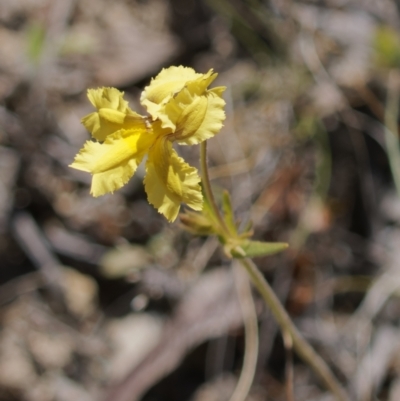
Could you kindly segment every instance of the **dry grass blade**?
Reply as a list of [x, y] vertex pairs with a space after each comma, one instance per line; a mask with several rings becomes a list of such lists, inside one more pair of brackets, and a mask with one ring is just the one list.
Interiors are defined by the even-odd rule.
[[376, 331], [375, 338], [370, 347], [361, 360], [358, 365], [356, 374], [352, 384], [355, 399], [362, 401], [374, 400], [376, 391], [380, 388], [388, 374], [389, 367], [395, 356], [399, 351], [400, 347], [400, 331], [390, 326], [382, 326]]
[[28, 256], [36, 266], [42, 273], [49, 286], [54, 292], [56, 296], [61, 297], [63, 296], [63, 282], [64, 278], [60, 267], [60, 263], [56, 257], [51, 251], [43, 234], [31, 215], [25, 213], [21, 213], [14, 218], [13, 223], [13, 227], [16, 238]]

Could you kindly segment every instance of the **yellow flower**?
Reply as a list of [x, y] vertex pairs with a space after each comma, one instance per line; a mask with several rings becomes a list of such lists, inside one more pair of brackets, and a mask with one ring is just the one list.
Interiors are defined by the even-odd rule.
[[181, 144], [186, 144], [190, 145], [197, 144], [213, 136], [221, 130], [222, 122], [225, 118], [224, 109], [225, 103], [221, 96], [226, 87], [218, 87], [208, 90], [207, 87], [214, 81], [217, 76], [212, 69], [206, 74], [198, 74], [191, 68], [179, 66], [162, 70], [158, 76], [152, 80], [150, 84], [142, 93], [141, 102], [145, 107], [154, 120], [160, 119], [162, 128], [169, 128], [173, 132], [174, 140]]
[[100, 141], [103, 141], [111, 134], [122, 128], [126, 128], [133, 127], [137, 124], [143, 124], [143, 117], [131, 110], [128, 106], [128, 102], [123, 99], [123, 93], [114, 88], [102, 88], [100, 89], [89, 89], [87, 95], [91, 103], [98, 111], [90, 114], [82, 119], [82, 123], [91, 133], [94, 138]]
[[180, 66], [165, 69], [145, 88], [140, 101], [150, 114], [151, 118], [139, 115], [130, 109], [127, 102], [123, 98], [123, 93], [114, 88], [104, 88], [87, 91], [89, 99], [97, 111], [83, 118], [82, 122], [98, 142], [87, 141], [70, 167], [89, 172], [93, 175], [91, 193], [96, 196], [114, 192], [128, 182], [145, 155], [147, 154], [145, 188], [149, 202], [170, 221], [174, 221], [178, 215], [181, 203], [185, 203], [195, 210], [202, 210], [202, 198], [199, 175], [196, 168], [189, 166], [176, 152], [172, 146], [173, 142], [190, 145], [199, 143], [213, 136], [220, 131], [225, 115], [223, 110], [225, 103], [222, 97], [224, 87], [206, 89], [217, 76], [211, 69], [207, 74], [196, 73], [193, 69]]

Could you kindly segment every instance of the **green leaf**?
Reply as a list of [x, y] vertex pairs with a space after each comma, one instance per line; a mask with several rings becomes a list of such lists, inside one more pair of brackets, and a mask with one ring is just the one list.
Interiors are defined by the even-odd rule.
[[266, 242], [246, 240], [242, 242], [241, 241], [240, 245], [232, 249], [231, 252], [232, 256], [236, 258], [250, 257], [254, 257], [270, 255], [280, 252], [284, 250], [288, 247], [288, 243], [272, 242]]
[[206, 196], [203, 196], [203, 208], [201, 212], [204, 216], [205, 216], [212, 222], [214, 227], [218, 227], [219, 223], [217, 218], [215, 216], [212, 208]]
[[239, 236], [239, 238], [244, 239], [252, 237], [254, 233], [253, 226], [253, 222], [250, 220], [249, 220], [244, 227], [242, 231]]
[[228, 191], [224, 191], [223, 193], [222, 200], [222, 208], [223, 212], [224, 220], [228, 228], [231, 232], [232, 234], [236, 234], [237, 231], [235, 222], [234, 215], [232, 208], [231, 200]]
[[205, 213], [201, 213], [193, 212], [188, 210], [179, 215], [182, 226], [185, 230], [195, 235], [203, 236], [207, 236], [215, 234], [214, 226], [209, 214]]

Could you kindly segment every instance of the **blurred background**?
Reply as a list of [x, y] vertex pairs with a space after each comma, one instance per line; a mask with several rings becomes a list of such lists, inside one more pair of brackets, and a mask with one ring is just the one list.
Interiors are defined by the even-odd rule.
[[[255, 260], [300, 329], [351, 392], [353, 400], [400, 400], [400, 246], [400, 157], [398, 139], [400, 76], [400, 3], [396, 0], [79, 0], [1, 0], [0, 9], [0, 401], [45, 401], [228, 400], [240, 374], [244, 349], [242, 318], [233, 282], [231, 263], [222, 253], [215, 238], [196, 238], [183, 231], [179, 222], [170, 225], [147, 203], [142, 182], [144, 171], [142, 166], [126, 187], [116, 193], [95, 199], [89, 195], [91, 176], [67, 167], [89, 136], [79, 120], [93, 109], [86, 97], [87, 88], [112, 85], [124, 91], [132, 109], [144, 113], [138, 101], [141, 90], [164, 67], [183, 64], [204, 73], [212, 67], [219, 75], [215, 85], [226, 85], [227, 118], [222, 132], [209, 142], [210, 173], [217, 198], [228, 188], [238, 219], [244, 224], [252, 220], [256, 240], [289, 242], [290, 249], [277, 256]], [[267, 308], [255, 293], [260, 335], [260, 347], [256, 377], [248, 400], [285, 400], [285, 353], [279, 329]], [[309, 367], [294, 358], [295, 401], [332, 400]], [[198, 167], [198, 147], [179, 147], [179, 153]]]

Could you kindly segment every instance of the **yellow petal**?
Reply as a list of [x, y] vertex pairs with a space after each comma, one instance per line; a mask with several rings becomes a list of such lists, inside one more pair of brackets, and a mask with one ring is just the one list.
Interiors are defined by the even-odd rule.
[[187, 83], [198, 78], [203, 76], [203, 74], [196, 73], [192, 68], [180, 66], [173, 66], [166, 69], [163, 69], [156, 77], [152, 79], [150, 85], [145, 88], [141, 96], [141, 102], [146, 101], [157, 104], [162, 103], [167, 98], [183, 89]]
[[180, 115], [176, 122], [176, 130], [174, 134], [174, 138], [182, 140], [189, 137], [193, 135], [203, 123], [208, 106], [208, 100], [206, 96], [196, 96], [189, 104], [185, 105], [181, 111]]
[[[105, 139], [106, 135], [101, 132], [100, 138], [104, 136], [104, 139], [101, 139], [96, 137], [101, 129], [102, 129], [100, 121], [100, 117], [98, 113], [94, 112], [82, 118], [81, 121], [82, 123], [85, 127], [91, 134], [95, 134], [96, 139], [103, 140]], [[109, 134], [110, 133], [115, 132], [115, 131], [116, 130], [112, 131], [112, 128], [107, 130]]]
[[202, 95], [207, 89], [210, 84], [217, 78], [218, 74], [213, 72], [213, 69], [211, 69], [205, 74], [203, 74], [195, 80], [188, 82], [186, 86], [189, 91], [192, 95]]
[[173, 139], [181, 144], [194, 145], [208, 139], [216, 134], [221, 130], [225, 116], [224, 109], [225, 101], [221, 98], [224, 88], [219, 86], [219, 88], [208, 90], [201, 96], [191, 94], [188, 89], [184, 89], [167, 103], [164, 108], [164, 112], [160, 117], [160, 121], [162, 122], [162, 126], [170, 128], [173, 133]]
[[102, 87], [104, 88], [92, 89], [88, 89], [87, 94], [90, 101], [96, 109], [108, 108], [124, 112], [128, 109], [128, 102], [123, 99], [124, 92], [121, 92], [115, 88], [110, 88]]
[[154, 135], [140, 129], [133, 129], [129, 130], [122, 130], [108, 136], [104, 143], [87, 141], [71, 165], [74, 169], [90, 172], [93, 176], [91, 192], [94, 196], [98, 196], [115, 191], [127, 183], [134, 173], [138, 165], [147, 151], [154, 141]]
[[200, 143], [214, 136], [221, 130], [225, 116], [224, 107], [226, 102], [220, 97], [222, 93], [218, 87], [218, 91], [210, 90], [203, 96], [195, 96], [190, 104], [183, 108], [182, 112], [176, 123], [176, 131], [173, 138], [179, 143], [184, 144], [191, 145]]
[[153, 79], [148, 87], [146, 87], [141, 96], [141, 104], [147, 109], [148, 113], [152, 116], [153, 120], [160, 119], [163, 123], [164, 128], [168, 127], [174, 130], [174, 120], [166, 111], [165, 106], [178, 94], [187, 88], [191, 96], [196, 95], [201, 95], [205, 93], [206, 89], [217, 76], [211, 68], [206, 74], [196, 73], [193, 69], [186, 67], [181, 66], [177, 67], [172, 67], [163, 70], [157, 77]]
[[146, 166], [145, 189], [148, 196], [148, 201], [152, 204], [171, 222], [175, 220], [179, 212], [181, 202], [186, 204], [195, 210], [201, 210], [203, 202], [202, 197], [199, 177], [196, 169], [184, 162], [172, 148], [171, 142], [164, 137], [159, 137], [151, 149]]
[[195, 73], [193, 69], [182, 67], [172, 67], [161, 72], [142, 93], [141, 101], [153, 119], [159, 119], [162, 127], [171, 131], [174, 135], [170, 139], [175, 140], [182, 144], [190, 145], [199, 143], [213, 136], [221, 130], [225, 116], [224, 110], [225, 103], [221, 96], [225, 87], [219, 87], [209, 90], [208, 87], [217, 76], [212, 69], [205, 74]]
[[119, 130], [132, 128], [138, 125], [145, 126], [145, 118], [134, 112], [128, 107], [128, 102], [123, 99], [124, 93], [114, 88], [101, 88], [97, 89], [88, 89], [88, 97], [91, 103], [99, 110], [86, 116], [81, 120], [83, 124], [93, 137], [100, 141], [104, 141], [107, 136]]
[[124, 122], [126, 114], [123, 112], [116, 110], [108, 108], [100, 108], [98, 112], [100, 118], [105, 120], [108, 122], [119, 125], [122, 125]]

